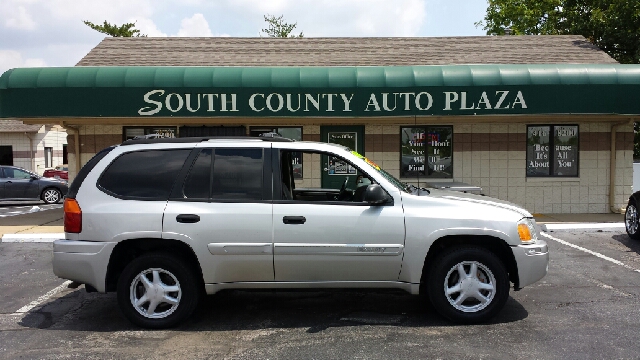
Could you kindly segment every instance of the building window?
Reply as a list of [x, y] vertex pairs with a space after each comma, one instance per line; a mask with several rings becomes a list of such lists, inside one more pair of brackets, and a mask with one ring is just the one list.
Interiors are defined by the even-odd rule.
[[123, 141], [129, 140], [134, 138], [137, 136], [142, 136], [154, 134], [160, 135], [171, 138], [175, 138], [177, 133], [177, 127], [123, 127]]
[[[274, 133], [279, 135], [284, 138], [291, 139], [297, 141], [302, 141], [302, 127], [250, 127], [250, 136], [259, 136], [263, 134], [270, 133]], [[292, 152], [291, 155], [293, 167], [293, 175], [294, 179], [303, 179], [303, 166], [302, 153], [298, 152]]]
[[452, 139], [453, 130], [452, 126], [414, 126], [412, 127], [401, 127], [401, 153], [400, 176], [406, 178], [420, 177], [431, 178], [453, 178], [453, 161], [452, 156], [453, 152]]
[[13, 153], [12, 146], [10, 145], [2, 145], [4, 146], [0, 146], [0, 165], [7, 165], [12, 166], [13, 164]]
[[536, 125], [527, 127], [527, 177], [578, 177], [579, 134], [578, 125]]

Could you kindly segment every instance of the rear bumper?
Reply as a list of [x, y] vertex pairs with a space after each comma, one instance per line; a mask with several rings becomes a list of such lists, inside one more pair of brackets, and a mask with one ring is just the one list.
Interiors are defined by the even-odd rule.
[[522, 245], [511, 247], [518, 267], [519, 280], [518, 289], [534, 283], [543, 278], [548, 273], [549, 256], [548, 247], [545, 241], [541, 240], [537, 240], [535, 244], [529, 245]]
[[99, 292], [106, 292], [106, 274], [109, 261], [112, 251], [116, 244], [115, 242], [98, 242], [66, 240], [55, 240], [53, 247], [53, 271], [55, 275], [61, 278], [66, 279], [93, 286]]

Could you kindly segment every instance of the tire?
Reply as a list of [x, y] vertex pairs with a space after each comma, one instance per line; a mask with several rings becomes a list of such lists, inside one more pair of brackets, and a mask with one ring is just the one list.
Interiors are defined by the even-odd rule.
[[58, 189], [54, 188], [45, 188], [41, 194], [41, 199], [47, 204], [52, 204], [57, 203], [62, 199], [62, 195], [60, 191]]
[[[118, 280], [117, 289], [117, 296], [119, 307], [126, 318], [134, 324], [143, 328], [158, 329], [173, 327], [188, 318], [196, 308], [200, 293], [197, 280], [192, 269], [180, 259], [165, 253], [151, 253], [136, 258], [126, 266]], [[153, 296], [153, 300], [143, 299], [148, 296]], [[165, 300], [172, 299], [171, 303]], [[157, 306], [151, 306], [155, 302]]]
[[[504, 306], [508, 298], [510, 284], [505, 266], [495, 254], [483, 248], [473, 247], [465, 247], [452, 249], [442, 254], [431, 269], [427, 278], [427, 291], [432, 304], [441, 315], [457, 323], [472, 324], [485, 322], [495, 316]], [[456, 286], [461, 291], [455, 291]]]
[[625, 228], [627, 233], [629, 237], [636, 240], [640, 239], [639, 218], [638, 209], [636, 204], [634, 201], [630, 201], [627, 206], [625, 213]]

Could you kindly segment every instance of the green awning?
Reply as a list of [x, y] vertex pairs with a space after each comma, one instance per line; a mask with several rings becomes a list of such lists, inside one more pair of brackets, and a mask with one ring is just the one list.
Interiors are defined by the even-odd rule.
[[551, 65], [476, 65], [369, 67], [82, 67], [60, 68], [22, 68], [9, 70], [0, 77], [0, 118], [131, 117], [270, 117], [324, 117], [444, 115], [551, 114], [640, 114], [640, 65], [580, 64], [555, 64]]

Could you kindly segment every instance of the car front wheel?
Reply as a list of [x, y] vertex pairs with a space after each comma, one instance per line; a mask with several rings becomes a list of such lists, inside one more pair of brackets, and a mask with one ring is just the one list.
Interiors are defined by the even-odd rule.
[[630, 201], [626, 208], [625, 215], [625, 225], [626, 231], [630, 238], [638, 240], [640, 238], [639, 227], [638, 210], [635, 202]]
[[427, 284], [429, 298], [437, 311], [445, 317], [455, 322], [468, 324], [484, 322], [496, 315], [504, 306], [508, 298], [509, 288], [509, 281], [507, 272], [504, 265], [496, 255], [484, 248], [466, 247], [452, 249], [441, 255], [429, 273]]
[[54, 188], [47, 188], [42, 192], [41, 197], [44, 202], [48, 204], [53, 204], [57, 203], [61, 200], [62, 196], [60, 191]]
[[154, 253], [141, 256], [133, 260], [123, 271], [118, 281], [117, 292], [118, 303], [123, 314], [134, 324], [145, 328], [160, 329], [174, 326], [188, 318], [195, 309], [197, 305], [199, 293], [196, 279], [192, 270], [181, 260], [168, 254]]

